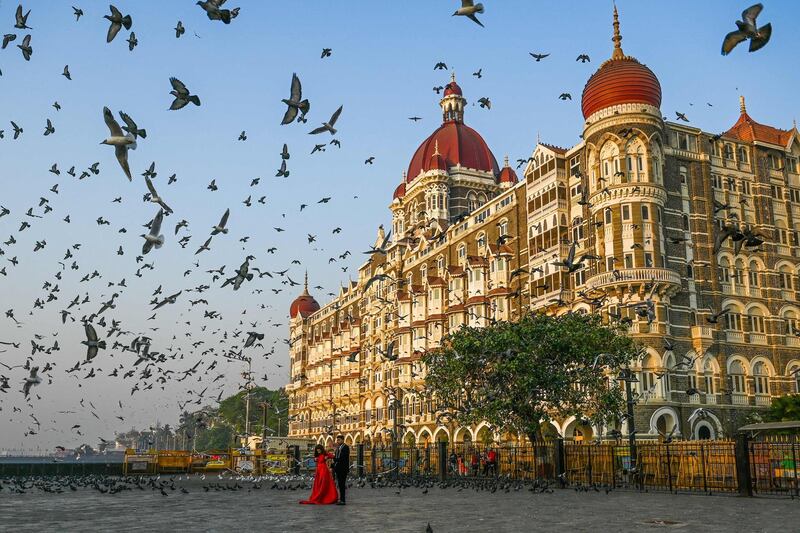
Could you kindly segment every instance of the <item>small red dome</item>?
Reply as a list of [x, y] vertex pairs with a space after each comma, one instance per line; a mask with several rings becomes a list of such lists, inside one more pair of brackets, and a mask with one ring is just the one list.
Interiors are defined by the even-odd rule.
[[304, 319], [320, 309], [320, 306], [316, 300], [305, 289], [304, 292], [293, 301], [290, 307], [290, 317], [295, 318], [299, 313]]
[[649, 68], [630, 56], [619, 59], [612, 59], [605, 62], [587, 82], [582, 94], [582, 111], [585, 119], [597, 111], [617, 104], [638, 103], [647, 104], [659, 108], [662, 96], [660, 83], [655, 75]]
[[406, 189], [405, 182], [403, 182], [396, 188], [393, 195], [393, 199], [397, 199], [401, 198], [405, 196]]
[[500, 183], [518, 183], [518, 178], [514, 170], [509, 166], [505, 166], [501, 171], [497, 181]]
[[444, 97], [455, 94], [459, 96], [463, 96], [462, 90], [458, 84], [454, 81], [450, 81], [445, 87], [444, 92]]
[[[459, 164], [464, 167], [492, 173], [496, 176], [499, 172], [497, 161], [484, 140], [476, 131], [461, 122], [448, 121], [443, 124], [420, 145], [412, 158], [407, 174], [406, 183], [410, 182], [422, 172], [437, 168], [434, 163], [439, 164], [439, 159], [443, 159], [446, 169]], [[433, 155], [437, 150], [437, 145], [440, 158], [434, 159]]]

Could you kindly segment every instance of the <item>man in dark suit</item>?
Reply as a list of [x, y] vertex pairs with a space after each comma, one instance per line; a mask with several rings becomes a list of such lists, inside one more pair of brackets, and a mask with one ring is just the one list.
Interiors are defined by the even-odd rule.
[[349, 447], [345, 444], [343, 435], [338, 435], [336, 439], [337, 445], [335, 449], [333, 463], [332, 467], [337, 484], [339, 493], [339, 500], [336, 505], [346, 505], [346, 482], [350, 467], [349, 454]]

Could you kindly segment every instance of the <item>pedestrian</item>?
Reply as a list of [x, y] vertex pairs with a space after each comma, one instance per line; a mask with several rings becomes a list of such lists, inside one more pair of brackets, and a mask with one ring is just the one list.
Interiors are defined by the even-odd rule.
[[453, 450], [449, 456], [450, 471], [453, 475], [457, 473], [457, 456], [454, 450]]
[[480, 456], [477, 450], [473, 450], [471, 458], [471, 474], [473, 477], [477, 477], [479, 472], [480, 464]]
[[466, 475], [466, 466], [464, 461], [463, 454], [459, 453], [457, 456], [458, 471], [459, 475], [463, 477], [464, 476]]
[[489, 471], [491, 471], [492, 475], [495, 476], [497, 475], [497, 452], [492, 448], [490, 448], [487, 453], [487, 466], [486, 468], [487, 472], [487, 476]]

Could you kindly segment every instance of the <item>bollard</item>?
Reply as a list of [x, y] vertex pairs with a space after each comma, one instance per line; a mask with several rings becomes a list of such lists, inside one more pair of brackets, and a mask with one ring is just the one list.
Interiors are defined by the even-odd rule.
[[360, 479], [364, 477], [364, 443], [357, 443], [357, 475]]
[[441, 481], [444, 482], [447, 477], [447, 470], [448, 466], [447, 459], [447, 449], [448, 443], [445, 441], [439, 441], [438, 444], [438, 456], [439, 476]]
[[294, 460], [294, 464], [293, 469], [294, 475], [300, 475], [300, 445], [293, 445]]
[[562, 487], [565, 485], [565, 481], [564, 477], [566, 472], [565, 463], [565, 450], [563, 438], [557, 438], [555, 441], [555, 472], [556, 478], [560, 483]]
[[735, 462], [739, 494], [742, 496], [753, 496], [750, 467], [749, 446], [749, 440], [746, 433], [740, 433], [736, 436], [735, 451]]

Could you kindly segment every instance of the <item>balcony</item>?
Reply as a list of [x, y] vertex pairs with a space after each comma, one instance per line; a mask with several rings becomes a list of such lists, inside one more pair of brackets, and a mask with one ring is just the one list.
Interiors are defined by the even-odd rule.
[[788, 346], [796, 347], [800, 347], [800, 339], [796, 336], [793, 335], [791, 336], [788, 335], [784, 337], [785, 339], [785, 344]]
[[785, 289], [781, 290], [781, 298], [786, 301], [795, 301], [795, 292], [792, 290], [788, 290]]
[[705, 403], [709, 405], [714, 405], [718, 403], [717, 400], [717, 396], [714, 394], [710, 394], [706, 393], [705, 396]]
[[731, 393], [731, 403], [734, 405], [749, 405], [749, 400], [747, 395], [742, 393]]
[[628, 284], [649, 283], [653, 280], [660, 283], [665, 283], [679, 288], [681, 284], [680, 274], [672, 270], [661, 268], [634, 268], [632, 269], [620, 269], [619, 274], [620, 278], [615, 277], [614, 272], [605, 272], [591, 277], [586, 281], [587, 286], [594, 289], [621, 284], [624, 285]]
[[761, 333], [749, 333], [749, 344], [766, 345], [767, 343], [767, 339], [765, 334]]
[[769, 407], [772, 400], [770, 394], [755, 394], [755, 405], [762, 407]]
[[697, 394], [693, 394], [688, 396], [688, 399], [689, 403], [694, 404], [699, 404], [700, 402], [700, 395], [699, 393]]
[[744, 343], [744, 333], [740, 331], [727, 330], [725, 333], [726, 335], [726, 341], [730, 343]]

